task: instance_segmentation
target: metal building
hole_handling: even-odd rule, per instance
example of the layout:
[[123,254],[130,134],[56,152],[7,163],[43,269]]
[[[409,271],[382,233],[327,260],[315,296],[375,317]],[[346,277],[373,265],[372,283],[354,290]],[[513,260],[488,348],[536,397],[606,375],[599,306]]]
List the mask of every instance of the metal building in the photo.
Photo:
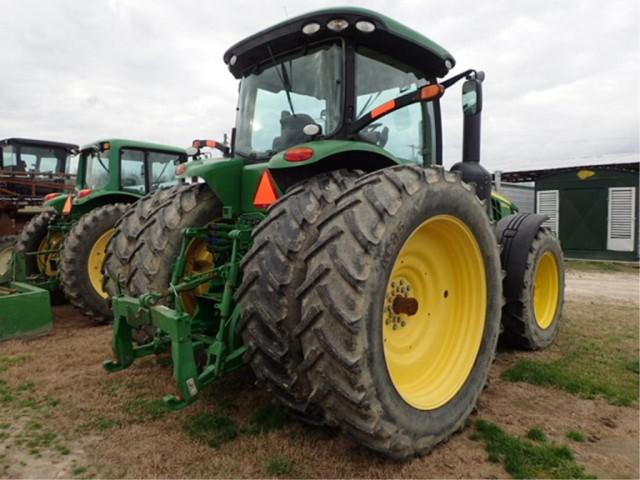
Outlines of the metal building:
[[535,182],[535,212],[551,217],[545,224],[558,234],[566,256],[570,258],[619,260],[635,261],[639,260],[639,178],[640,162],[601,165],[595,165],[512,172],[502,172],[500,176],[502,182],[516,183],[525,182]]

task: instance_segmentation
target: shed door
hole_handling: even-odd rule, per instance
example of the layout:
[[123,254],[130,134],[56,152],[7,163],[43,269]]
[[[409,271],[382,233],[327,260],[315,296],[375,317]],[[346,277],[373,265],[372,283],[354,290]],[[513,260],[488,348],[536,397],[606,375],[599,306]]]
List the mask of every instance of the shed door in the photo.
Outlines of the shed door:
[[634,250],[634,222],[635,200],[635,187],[615,187],[609,189],[608,227],[607,246],[607,250],[630,252]]
[[558,212],[559,208],[558,201],[558,190],[546,190],[544,191],[538,191],[536,198],[536,212],[541,215],[545,215],[550,218],[543,223],[543,226],[547,227],[552,230],[558,236]]

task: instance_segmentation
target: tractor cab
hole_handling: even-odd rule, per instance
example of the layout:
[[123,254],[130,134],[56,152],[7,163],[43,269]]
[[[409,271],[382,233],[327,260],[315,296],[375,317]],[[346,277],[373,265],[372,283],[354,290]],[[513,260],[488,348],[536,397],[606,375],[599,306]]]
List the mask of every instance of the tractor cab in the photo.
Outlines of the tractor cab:
[[[291,162],[299,162],[299,166],[310,165],[335,154],[336,141],[352,142],[353,150],[367,151],[368,163],[357,167],[370,171],[394,164],[442,165],[441,122],[439,99],[448,87],[465,78],[463,89],[463,109],[465,120],[464,160],[452,169],[461,171],[463,179],[476,184],[480,198],[488,198],[490,187],[489,174],[479,165],[481,92],[482,73],[469,70],[440,84],[437,79],[446,75],[455,64],[454,58],[435,42],[383,15],[359,8],[334,8],[315,12],[288,20],[256,34],[232,46],[223,57],[233,75],[241,81],[233,148],[232,153],[252,163],[271,159],[269,167],[278,184],[285,189],[300,179],[290,171]],[[332,159],[348,167],[350,162],[358,162],[359,152],[352,152],[347,159],[339,154]]]
[[[109,198],[109,202],[122,201],[129,203],[159,187],[173,185],[177,182],[175,175],[176,166],[187,161],[186,149],[144,142],[120,139],[99,140],[82,147],[73,162],[76,172],[76,192],[68,207],[82,206],[93,199]],[[48,205],[60,210],[67,199],[66,195],[53,194],[47,197]],[[79,213],[84,213],[84,207]]]

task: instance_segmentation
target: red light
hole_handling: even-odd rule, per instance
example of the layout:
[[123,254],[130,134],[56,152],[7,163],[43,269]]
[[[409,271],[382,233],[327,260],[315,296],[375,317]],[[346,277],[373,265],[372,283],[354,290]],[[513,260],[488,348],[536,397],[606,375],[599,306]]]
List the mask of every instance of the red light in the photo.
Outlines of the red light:
[[212,148],[219,148],[219,144],[217,141],[213,140],[193,140],[192,145],[192,147],[197,148],[209,147]]
[[271,175],[268,170],[265,170],[260,179],[253,203],[256,208],[261,209],[265,209],[272,205],[278,198],[278,194],[276,185]]
[[77,198],[83,198],[91,194],[92,193],[92,189],[86,188],[88,189],[83,189],[77,192]]
[[[187,168],[187,164],[185,163],[181,163],[176,167],[175,172],[176,175],[182,175],[186,172]],[[197,148],[199,147],[194,147]]]
[[290,162],[295,162],[304,161],[310,159],[314,154],[313,148],[308,147],[293,147],[284,152],[284,159]]
[[53,192],[44,196],[44,200],[45,202],[53,199],[59,196],[61,194],[58,192]]

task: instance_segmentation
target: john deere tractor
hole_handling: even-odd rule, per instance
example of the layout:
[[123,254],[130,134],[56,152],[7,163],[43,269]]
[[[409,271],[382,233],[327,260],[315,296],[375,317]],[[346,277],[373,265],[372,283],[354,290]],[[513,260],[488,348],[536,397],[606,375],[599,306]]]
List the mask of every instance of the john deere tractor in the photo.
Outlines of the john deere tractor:
[[[137,242],[129,248],[130,270],[117,278],[123,295],[113,298],[115,359],[104,363],[109,372],[128,368],[137,358],[168,351],[171,355],[178,394],[165,396],[168,407],[176,409],[191,404],[205,386],[246,362],[277,399],[303,420],[339,427],[360,444],[399,460],[422,454],[463,427],[485,385],[501,328],[512,345],[535,349],[548,345],[557,333],[563,299],[563,255],[557,240],[543,225],[545,217],[522,214],[502,215],[516,210],[506,199],[492,198],[490,175],[479,163],[483,73],[470,69],[442,80],[456,64],[453,57],[435,42],[381,14],[357,8],[331,8],[289,19],[233,45],[223,56],[231,74],[241,82],[231,149],[221,147],[222,157],[197,160],[177,168],[180,177],[200,177],[203,182],[173,187],[136,234]],[[462,79],[464,129],[463,159],[447,172],[442,165],[440,97]],[[144,343],[133,341],[140,329],[153,333]]]
[[103,283],[102,267],[105,259],[105,249],[114,231],[114,227],[128,206],[161,186],[174,185],[177,181],[174,175],[175,166],[187,160],[184,148],[120,139],[111,139],[94,142],[81,148],[78,159],[76,190],[74,194],[52,193],[46,197],[45,206],[50,209],[33,218],[25,227],[17,239],[16,250],[24,264],[25,281],[58,294],[62,292],[71,303],[98,322],[110,319],[111,313]]

